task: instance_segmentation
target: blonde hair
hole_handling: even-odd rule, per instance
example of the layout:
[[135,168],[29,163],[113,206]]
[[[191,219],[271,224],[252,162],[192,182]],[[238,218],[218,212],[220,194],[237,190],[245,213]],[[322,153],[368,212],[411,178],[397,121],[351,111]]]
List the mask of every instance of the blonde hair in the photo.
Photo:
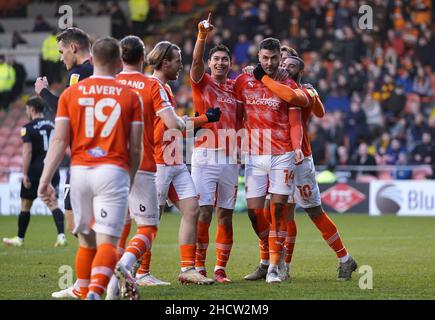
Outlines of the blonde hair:
[[161,67],[164,59],[171,61],[174,57],[173,50],[181,51],[181,49],[176,45],[168,41],[162,41],[156,44],[156,45],[147,56],[147,60],[148,64],[152,66],[156,69],[159,70]]

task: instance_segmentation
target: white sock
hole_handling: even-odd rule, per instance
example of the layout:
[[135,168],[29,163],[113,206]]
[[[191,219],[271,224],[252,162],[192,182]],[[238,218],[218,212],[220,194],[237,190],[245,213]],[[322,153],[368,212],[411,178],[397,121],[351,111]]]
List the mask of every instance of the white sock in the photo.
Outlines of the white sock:
[[267,266],[269,266],[269,260],[261,259],[260,262],[260,264]]
[[133,253],[129,252],[125,252],[121,258],[120,261],[126,268],[127,270],[131,270],[132,266],[133,266],[137,259],[135,255]]
[[79,282],[80,281],[76,280],[73,285],[73,289],[79,292],[80,292],[80,289]]
[[194,268],[198,271],[202,271],[207,269],[206,268],[201,266],[200,267],[196,267]]
[[107,293],[111,293],[114,296],[118,289],[118,280],[115,275],[112,275],[108,285],[107,288]]
[[276,271],[278,269],[278,265],[270,264],[268,268],[268,272],[269,272],[275,269]]
[[348,261],[350,257],[349,253],[348,255],[347,253],[346,256],[339,258],[340,263],[344,263]]
[[222,270],[220,269],[225,270],[225,267],[219,266],[215,266],[214,271],[215,272],[218,270]]
[[184,272],[191,269],[195,269],[195,267],[190,266],[188,267],[183,267],[181,268],[181,272]]

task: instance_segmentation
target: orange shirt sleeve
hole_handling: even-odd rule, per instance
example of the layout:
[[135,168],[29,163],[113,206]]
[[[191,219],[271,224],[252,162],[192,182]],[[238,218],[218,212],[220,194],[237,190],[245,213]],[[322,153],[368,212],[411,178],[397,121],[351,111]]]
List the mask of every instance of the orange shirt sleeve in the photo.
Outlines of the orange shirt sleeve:
[[66,120],[70,120],[70,116],[67,103],[69,100],[69,94],[70,90],[68,89],[61,94],[61,95],[58,102],[58,106],[56,116],[56,120],[59,119]]
[[166,91],[163,87],[162,85],[157,82],[153,82],[151,89],[151,94],[153,103],[153,107],[156,114],[161,111],[169,107],[173,107],[169,99],[169,97]]
[[286,85],[280,83],[274,80],[267,75],[262,78],[262,83],[281,99],[293,105],[304,107],[308,105],[309,101],[305,93],[300,89],[293,89]]

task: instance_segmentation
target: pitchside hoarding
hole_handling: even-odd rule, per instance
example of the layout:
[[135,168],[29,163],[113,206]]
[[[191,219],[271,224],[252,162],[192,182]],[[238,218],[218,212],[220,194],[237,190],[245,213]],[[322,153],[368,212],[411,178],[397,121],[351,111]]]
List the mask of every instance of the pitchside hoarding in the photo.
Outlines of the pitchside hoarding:
[[369,209],[370,215],[377,216],[391,214],[401,216],[435,216],[435,181],[431,180],[425,181],[408,180],[406,181],[374,181],[370,183],[370,192]]

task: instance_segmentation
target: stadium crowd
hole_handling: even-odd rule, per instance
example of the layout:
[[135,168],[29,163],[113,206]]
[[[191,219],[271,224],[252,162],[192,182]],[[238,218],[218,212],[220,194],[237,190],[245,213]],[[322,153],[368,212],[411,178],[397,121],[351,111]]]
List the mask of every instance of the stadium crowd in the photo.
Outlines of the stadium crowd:
[[[435,65],[434,8],[430,0],[413,0],[367,1],[345,0],[336,1],[316,0],[287,1],[283,0],[233,1],[146,1],[150,9],[150,19],[163,21],[172,14],[189,12],[196,5],[207,5],[213,8],[215,30],[207,45],[207,50],[220,42],[229,47],[233,56],[233,64],[230,78],[235,78],[244,66],[257,64],[257,45],[264,37],[273,36],[297,50],[306,62],[304,81],[314,85],[324,102],[327,113],[325,120],[312,120],[310,130],[315,163],[321,165],[345,165],[372,164],[385,165],[432,164],[434,155],[435,127],[434,91],[435,87]],[[188,76],[192,59],[195,36],[195,17],[186,20],[184,28],[144,35],[138,25],[125,22],[129,14],[122,11],[116,3],[107,4],[102,2],[98,12],[90,12],[83,1],[83,14],[112,14],[112,34],[119,39],[129,31],[144,37],[148,52],[162,37],[182,46],[184,71],[177,82],[172,84],[177,98],[180,114],[193,114],[192,94]],[[373,12],[373,29],[360,29],[358,23],[360,6],[369,4]],[[433,176],[433,170],[417,174],[413,178]],[[412,178],[413,173],[403,172],[394,178]],[[367,173],[376,177],[376,171]]]

